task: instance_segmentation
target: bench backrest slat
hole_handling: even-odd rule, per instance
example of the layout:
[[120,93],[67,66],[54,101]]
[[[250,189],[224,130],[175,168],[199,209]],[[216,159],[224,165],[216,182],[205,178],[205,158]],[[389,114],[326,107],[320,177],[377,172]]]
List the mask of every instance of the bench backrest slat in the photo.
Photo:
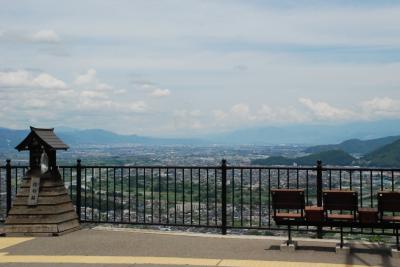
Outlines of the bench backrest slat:
[[378,209],[380,213],[387,212],[400,212],[400,192],[392,191],[379,191],[378,194]]
[[323,193],[323,204],[324,210],[332,210],[353,211],[357,211],[358,207],[358,197],[357,192],[349,190],[325,190]]
[[272,205],[274,210],[279,209],[304,209],[305,203],[304,194],[304,190],[300,189],[273,189],[271,190],[272,198]]

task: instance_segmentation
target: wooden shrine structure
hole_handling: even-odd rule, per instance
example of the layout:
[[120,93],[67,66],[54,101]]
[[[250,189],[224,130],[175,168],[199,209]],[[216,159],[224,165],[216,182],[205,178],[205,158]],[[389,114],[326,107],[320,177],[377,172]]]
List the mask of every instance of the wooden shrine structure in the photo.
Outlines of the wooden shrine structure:
[[5,222],[4,231],[6,235],[49,236],[54,236],[80,229],[80,226],[77,214],[63,182],[56,163],[56,150],[67,150],[69,147],[56,136],[53,128],[46,129],[30,127],[31,131],[28,135],[16,148],[19,151],[28,150],[30,153],[29,168],[22,181]]

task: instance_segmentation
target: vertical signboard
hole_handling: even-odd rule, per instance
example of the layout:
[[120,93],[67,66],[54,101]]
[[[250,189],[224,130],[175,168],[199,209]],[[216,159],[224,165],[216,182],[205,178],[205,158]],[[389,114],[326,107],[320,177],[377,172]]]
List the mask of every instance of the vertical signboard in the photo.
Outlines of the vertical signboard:
[[32,176],[31,179],[31,183],[29,195],[28,200],[28,206],[36,206],[38,201],[39,188],[40,184],[40,178],[35,176]]

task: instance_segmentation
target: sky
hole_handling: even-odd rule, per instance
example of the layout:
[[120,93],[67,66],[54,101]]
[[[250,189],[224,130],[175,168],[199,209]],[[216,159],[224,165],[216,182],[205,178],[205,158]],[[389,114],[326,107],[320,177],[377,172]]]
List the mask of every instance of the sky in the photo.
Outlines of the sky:
[[119,133],[155,136],[196,136],[242,128],[284,125],[331,124],[400,118],[400,1],[191,1],[70,1],[0,1],[0,127],[24,129],[31,125],[39,127],[101,128]]

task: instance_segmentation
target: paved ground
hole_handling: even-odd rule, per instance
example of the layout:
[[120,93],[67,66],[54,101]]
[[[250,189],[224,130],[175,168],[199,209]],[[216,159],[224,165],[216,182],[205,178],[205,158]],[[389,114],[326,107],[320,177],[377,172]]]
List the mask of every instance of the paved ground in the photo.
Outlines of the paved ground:
[[61,237],[16,238],[6,237],[0,237],[0,266],[7,266],[118,266],[122,264],[138,266],[243,266],[278,266],[315,267],[319,266],[336,267],[356,265],[393,267],[400,266],[400,259],[392,258],[388,250],[371,244],[358,244],[353,246],[351,254],[347,255],[335,255],[334,242],[305,240],[299,242],[299,249],[293,253],[284,253],[279,250],[280,240],[263,237],[229,236],[193,234],[181,234],[156,232],[84,229]]

